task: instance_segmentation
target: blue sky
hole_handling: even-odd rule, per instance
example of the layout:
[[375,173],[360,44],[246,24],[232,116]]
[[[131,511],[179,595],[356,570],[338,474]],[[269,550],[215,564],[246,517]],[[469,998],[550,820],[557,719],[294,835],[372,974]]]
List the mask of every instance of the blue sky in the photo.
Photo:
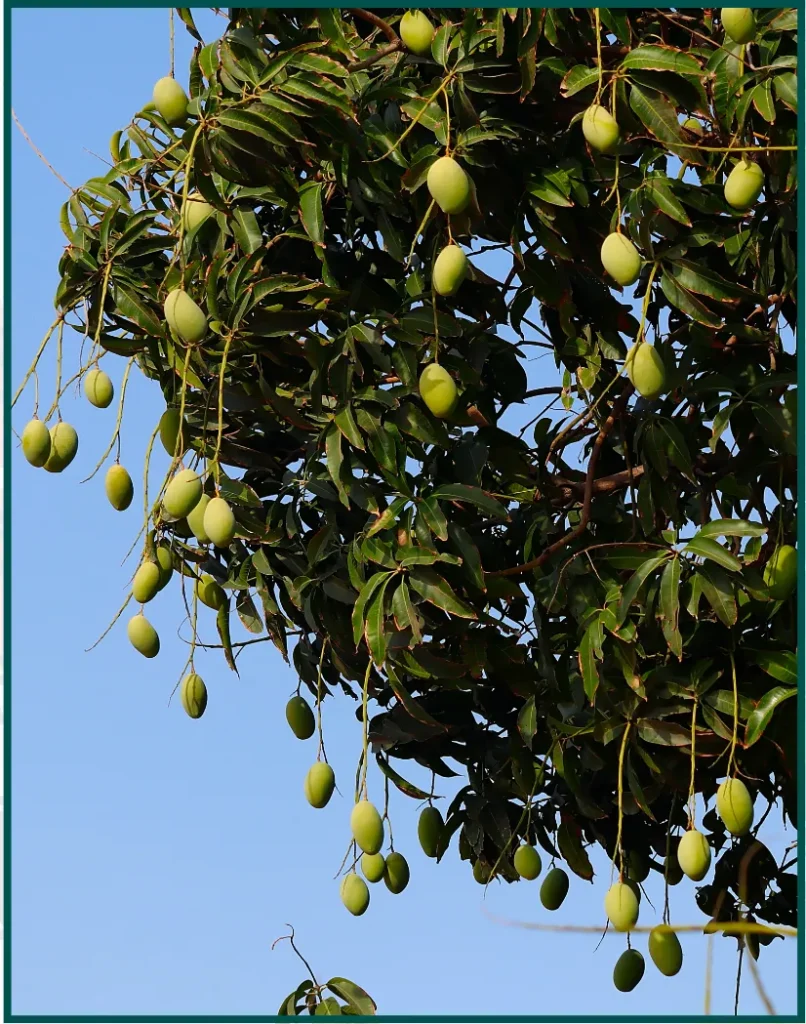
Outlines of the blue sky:
[[[134,477],[138,495],[128,512],[114,513],[103,494],[103,471],[83,486],[113,432],[116,405],[101,411],[68,393],[62,414],[80,433],[79,455],[62,476],[36,471],[12,451],[12,688],[5,705],[12,714],[12,1010],[18,1014],[270,1014],[306,974],[287,944],[270,945],[292,922],[299,945],[320,980],[339,974],[364,986],[385,1013],[609,1014],[700,1013],[703,1009],[706,939],[684,936],[684,969],[676,979],[662,978],[649,961],[643,983],[629,996],[615,992],[610,976],[625,939],[609,935],[594,954],[599,936],[526,931],[491,919],[590,925],[602,923],[608,864],[594,853],[595,885],[573,878],[569,898],[555,916],[541,910],[537,882],[481,889],[455,853],[437,866],[420,852],[416,838],[417,803],[392,791],[396,847],[408,857],[413,880],[400,897],[374,886],[368,914],[354,920],[341,905],[335,876],[348,845],[352,781],[362,738],[347,698],[325,703],[326,743],[343,795],[318,812],[303,800],[302,780],[315,755],[315,741],[297,742],[286,726],[283,709],[297,682],[272,645],[255,644],[240,656],[238,679],[215,651],[196,659],[210,693],[208,711],[195,723],[169,697],[186,659],[186,648],[175,632],[183,613],[175,587],[160,593],[147,612],[162,637],[161,655],[148,662],[127,644],[124,618],[99,648],[85,654],[121,604],[135,564],[120,565],[140,526],[140,483],[146,442],[164,407],[158,389],[135,372],[130,381],[123,426],[122,460]],[[168,10],[42,10],[12,12],[12,104],[24,128],[72,187],[103,171],[110,136],[141,107],[168,66]],[[57,218],[68,193],[12,127],[12,383],[15,389],[52,318],[59,257],[65,242]],[[759,968],[778,1012],[795,1011],[796,945],[789,939],[763,950]],[[736,962],[735,941],[716,938],[711,1012],[732,1013]],[[687,880],[671,891],[673,919],[704,924]],[[557,383],[551,358],[529,362],[530,387]],[[186,84],[191,39],[177,22],[177,77]],[[53,357],[43,361],[39,401],[50,406],[55,381]],[[200,10],[197,21],[207,42],[222,32],[226,21]],[[33,389],[26,390],[11,419],[18,433],[32,413]],[[741,1012],[764,1012],[745,970]],[[78,334],[65,332],[65,372],[77,370]],[[791,839],[771,817],[763,836],[775,849]],[[124,361],[110,356],[103,363],[119,387]],[[382,779],[370,772],[370,796],[382,803]],[[501,265],[492,254],[483,267],[501,277]],[[216,642],[211,611],[201,627]],[[661,888],[649,886],[649,898],[660,909]],[[642,923],[658,921],[644,901]]]

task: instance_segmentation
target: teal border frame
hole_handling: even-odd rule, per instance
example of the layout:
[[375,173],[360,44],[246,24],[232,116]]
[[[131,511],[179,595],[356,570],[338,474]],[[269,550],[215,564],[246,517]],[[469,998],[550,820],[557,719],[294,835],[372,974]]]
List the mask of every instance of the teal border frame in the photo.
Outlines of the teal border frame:
[[[74,4],[49,0],[10,0],[3,9],[4,37],[4,156],[3,167],[4,239],[4,397],[3,485],[5,498],[3,520],[5,561],[3,569],[4,619],[3,671],[4,689],[3,749],[4,789],[3,848],[3,903],[5,911],[3,961],[4,982],[3,1020],[12,1024],[74,1024],[156,1022],[238,1024],[289,1020],[275,1015],[221,1016],[56,1015],[52,1016],[13,1015],[11,994],[12,948],[11,766],[12,758],[11,734],[12,716],[11,645],[12,606],[8,553],[12,544],[11,515],[11,360],[10,355],[11,297],[11,218],[12,214],[11,141],[11,17],[13,9],[82,8],[169,8],[160,0],[143,0],[117,4],[86,0]],[[375,1020],[381,1022],[497,1022],[561,1022],[569,1024],[638,1022],[649,1021],[672,1024],[707,1022],[713,1024],[755,1020],[751,1016],[689,1015],[614,1015],[592,1016],[568,1015],[464,1015],[424,1016],[379,1015],[375,1017],[341,1017],[345,1020]],[[801,397],[798,406],[798,503],[798,551],[799,555],[798,600],[800,619],[798,634],[798,663],[800,680],[806,678],[806,657],[804,653],[804,626],[806,606],[806,500],[806,477],[804,464],[806,451],[806,404]],[[806,963],[802,937],[798,935],[799,952],[796,1015],[777,1015],[765,1019],[796,1024],[806,1021]],[[800,102],[798,114],[798,159],[799,181],[806,184],[806,146],[804,142],[804,72],[800,69]],[[806,710],[802,697],[798,706],[798,763],[806,766]],[[806,852],[802,841],[798,848],[798,902],[802,913],[806,891]],[[803,390],[805,378],[803,356],[804,329],[802,319],[796,332],[799,390]],[[286,0],[283,4],[270,2],[260,6],[292,8],[335,7],[343,6]],[[802,831],[806,817],[806,785],[800,786],[798,796],[798,820]],[[799,41],[803,38],[806,21],[804,0],[797,0]],[[803,277],[806,259],[799,269],[798,289],[799,307],[804,309],[806,293]],[[806,198],[801,190],[798,200],[798,228],[804,229]],[[640,0],[621,0],[620,8],[646,8]],[[704,4],[683,0],[676,8],[702,8]],[[378,9],[400,7],[396,3],[378,2],[369,6]],[[567,3],[550,3],[543,6],[564,8],[578,5]],[[757,9],[779,6],[772,3],[759,3]],[[481,3],[481,7],[493,8],[505,5]],[[406,6],[413,8],[429,6],[414,3]],[[805,48],[800,42],[799,57]],[[512,4],[516,8],[530,5]]]

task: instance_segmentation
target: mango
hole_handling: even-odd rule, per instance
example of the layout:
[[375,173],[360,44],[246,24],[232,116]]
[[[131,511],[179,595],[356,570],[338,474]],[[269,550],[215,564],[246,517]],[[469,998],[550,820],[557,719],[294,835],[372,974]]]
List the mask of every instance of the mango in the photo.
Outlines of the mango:
[[189,716],[194,719],[200,718],[206,709],[208,697],[206,685],[198,674],[191,672],[182,679],[180,690],[181,703],[184,709]]
[[782,601],[788,599],[796,587],[797,581],[797,554],[795,548],[790,545],[782,545],[776,549],[767,564],[764,574],[764,580],[768,587],[770,595],[774,600]]
[[330,765],[324,762],[316,762],[309,770],[306,776],[304,784],[304,792],[307,800],[314,808],[324,808],[329,801],[335,788],[335,774]]
[[678,936],[672,929],[665,925],[659,925],[651,930],[648,940],[648,948],[651,959],[661,973],[670,977],[676,975],[681,969],[683,957],[683,952]]
[[356,803],[351,813],[350,824],[353,837],[358,845],[364,852],[372,854],[379,852],[383,843],[384,831],[381,817],[374,805],[364,798]]
[[467,274],[468,268],[468,259],[459,245],[451,244],[441,250],[434,264],[432,275],[432,282],[436,293],[442,296],[452,296],[458,291]]
[[469,177],[456,160],[449,156],[439,157],[430,167],[427,176],[427,187],[432,197],[443,212],[449,214],[457,214],[463,212],[470,203],[471,193]]
[[105,492],[110,503],[117,511],[122,511],[128,508],[132,501],[134,492],[133,483],[129,473],[124,467],[118,464],[113,464],[108,470],[105,479]]
[[409,51],[421,56],[427,55],[431,49],[431,44],[434,34],[434,26],[422,10],[412,10],[403,14],[398,27],[400,37]]
[[637,850],[629,851],[627,859],[627,874],[630,879],[638,883],[645,881],[649,875],[650,867],[647,858]]
[[129,640],[138,652],[148,658],[153,658],[159,653],[160,645],[158,634],[152,625],[141,613],[130,618],[127,627],[127,635]]
[[195,583],[195,591],[199,601],[213,610],[218,611],[226,602],[226,594],[222,587],[210,576],[204,575]]
[[521,877],[527,880],[535,880],[539,875],[542,867],[540,855],[534,847],[529,845],[521,845],[516,852],[514,856],[514,865],[515,869]]
[[[159,436],[165,450],[171,457],[183,455],[187,449],[186,431],[182,430],[181,443],[179,438],[180,430],[180,415],[178,409],[169,408],[163,414],[159,422]],[[181,446],[178,451],[177,446]]]
[[169,545],[162,543],[156,546],[156,556],[160,571],[160,590],[164,589],[171,580],[173,573],[173,556]]
[[620,286],[631,286],[639,277],[641,266],[641,257],[630,239],[625,235],[614,231],[606,237],[602,245],[600,255],[605,270]]
[[666,371],[661,357],[653,345],[646,342],[639,342],[631,348],[627,354],[626,363],[627,373],[629,378],[641,396],[651,400],[656,398],[666,389]]
[[418,822],[418,838],[423,851],[427,857],[434,858],[438,855],[440,841],[444,824],[442,815],[437,808],[428,805],[420,814]]
[[702,134],[703,128],[702,124],[695,118],[690,117],[682,122],[682,127],[690,131],[698,134]]
[[173,77],[167,76],[157,81],[153,90],[153,103],[161,117],[170,125],[182,125],[186,120],[189,100],[184,90]]
[[696,882],[702,880],[708,872],[711,862],[711,853],[709,845],[705,836],[695,829],[690,829],[681,837],[677,852],[678,863],[684,874]]
[[367,910],[370,899],[369,889],[364,881],[355,872],[351,872],[343,878],[340,888],[340,894],[342,902],[349,912],[355,916],[360,916]]
[[60,421],[50,428],[50,453],[44,465],[45,470],[52,473],[62,472],[74,459],[78,449],[78,435],[74,428],[65,422]]
[[615,931],[624,932],[630,931],[637,923],[639,908],[639,902],[630,886],[623,882],[616,882],[611,886],[606,895],[604,905],[607,916]]
[[758,198],[764,186],[764,173],[758,164],[743,158],[730,172],[724,186],[724,196],[729,205],[739,211],[747,211],[752,207]]
[[89,371],[84,378],[84,388],[85,396],[92,405],[98,408],[107,408],[112,402],[114,395],[114,386],[109,376],[103,371],[97,368]]
[[49,457],[51,449],[51,435],[45,423],[36,417],[26,425],[21,435],[21,444],[24,457],[33,467],[40,468],[45,465]]
[[756,22],[753,9],[745,8],[722,8],[720,14],[720,18],[726,34],[735,42],[742,44],[750,42],[756,37]]
[[207,505],[204,514],[203,528],[209,539],[219,548],[228,548],[234,538],[236,525],[233,512],[226,500],[220,497],[213,497]]
[[311,737],[315,730],[315,719],[311,707],[301,695],[296,695],[288,701],[285,712],[287,721],[293,733],[298,739],[305,740]]
[[408,864],[404,856],[397,852],[392,852],[387,857],[385,863],[384,881],[388,890],[394,894],[399,894],[405,889],[409,882],[410,878],[410,872]]
[[186,517],[195,507],[201,498],[202,492],[202,482],[197,473],[189,469],[185,469],[178,472],[173,478],[166,489],[162,501],[163,508],[166,514],[173,519],[180,519]]
[[540,893],[540,899],[542,904],[547,910],[556,911],[562,904],[567,895],[569,887],[569,877],[563,869],[555,867],[548,872],[541,886]]
[[722,782],[717,791],[716,798],[717,813],[730,833],[735,836],[744,836],[749,832],[753,824],[754,812],[752,799],[748,790],[744,783],[739,778],[732,778]]
[[593,104],[586,109],[582,119],[582,128],[584,137],[591,147],[606,154],[611,153],[618,144],[620,136],[620,130],[617,122],[607,109],[597,104]]
[[627,949],[619,958],[614,968],[613,981],[617,990],[624,993],[632,991],[642,979],[645,969],[645,962],[641,953],[635,949]]
[[176,288],[169,293],[164,303],[164,309],[165,317],[170,327],[176,336],[188,345],[197,344],[203,340],[207,333],[208,327],[207,319],[203,311],[184,289]]
[[371,883],[376,883],[382,880],[384,876],[386,862],[384,857],[381,853],[371,854],[363,853],[361,859],[361,865],[362,871],[366,879]]
[[210,216],[215,213],[215,209],[208,203],[203,198],[198,191],[189,194],[182,207],[182,219],[185,232],[191,232],[201,225]]
[[635,896],[640,907],[641,897],[641,889],[638,883],[626,876],[623,883],[628,886]]
[[202,545],[209,543],[210,539],[204,528],[204,516],[207,506],[211,500],[209,495],[203,493],[198,503],[188,515],[186,519],[189,528],[198,541]]
[[664,876],[666,883],[670,886],[676,886],[682,879],[683,873],[677,858],[676,852],[672,852],[664,859]]
[[160,589],[161,575],[160,567],[156,562],[144,561],[137,569],[132,582],[132,595],[139,604],[150,602]]
[[419,392],[428,409],[439,418],[446,418],[456,406],[458,395],[456,386],[451,376],[443,367],[436,363],[431,363],[426,366],[422,372],[419,381]]
[[491,871],[490,866],[481,860],[476,860],[473,866],[473,877],[479,884],[486,885],[489,881],[491,877]]

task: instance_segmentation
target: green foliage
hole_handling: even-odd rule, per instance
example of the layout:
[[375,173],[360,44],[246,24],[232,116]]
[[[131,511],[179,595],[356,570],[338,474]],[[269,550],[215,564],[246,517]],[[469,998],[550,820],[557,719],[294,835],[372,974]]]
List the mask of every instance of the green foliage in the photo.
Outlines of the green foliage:
[[[196,46],[190,68],[186,124],[174,130],[156,111],[140,112],[116,139],[115,166],[73,194],[60,218],[67,239],[55,303],[70,325],[94,338],[93,355],[122,353],[162,390],[173,421],[161,433],[173,456],[181,408],[190,460],[211,478],[235,516],[222,548],[201,547],[156,508],[152,526],[186,572],[222,585],[247,628],[269,636],[305,684],[327,706],[340,690],[357,698],[367,677],[368,741],[382,771],[406,796],[428,796],[391,765],[413,761],[441,778],[467,777],[445,815],[438,857],[451,846],[485,878],[518,879],[511,859],[520,844],[537,845],[585,880],[593,877],[587,846],[633,852],[662,873],[670,840],[685,827],[692,761],[694,792],[711,802],[722,777],[737,772],[796,824],[796,717],[777,710],[795,692],[796,596],[777,601],[763,578],[770,557],[796,537],[796,444],[791,406],[796,364],[780,333],[796,323],[796,44],[791,10],[761,10],[750,60],[703,11],[695,24],[656,10],[601,9],[601,69],[593,9],[432,9],[435,33],[425,56],[405,54],[355,11],[238,8],[221,40]],[[746,861],[742,906],[738,870],[755,837],[731,839],[713,809],[699,825],[715,855],[715,874],[697,893],[699,908],[728,922],[745,912],[770,923],[795,924],[795,880],[763,847]],[[438,297],[430,289],[432,261],[450,240],[508,252],[513,270],[502,283],[470,264],[467,284]],[[641,322],[612,287],[600,260],[601,243],[618,227],[640,255]],[[765,179],[761,199],[747,212],[734,211],[723,194],[734,148],[746,148]],[[427,172],[447,148],[470,182],[449,220],[428,193]],[[563,410],[540,414],[523,366],[535,345],[551,353]],[[626,351],[649,334],[665,378],[638,397],[623,374]],[[436,355],[460,396],[443,420],[419,396],[419,376]],[[619,136],[591,150],[580,121],[594,102],[615,114]],[[323,1000],[304,982],[280,1012],[359,1004],[353,986]],[[229,599],[214,601],[224,654],[233,668]],[[188,321],[168,327],[164,300],[186,292]],[[178,516],[191,512],[202,491],[193,479],[192,492],[165,503]],[[213,212],[182,218],[183,201],[196,192]],[[534,432],[503,426],[519,410]],[[382,12],[393,30],[403,11]]]

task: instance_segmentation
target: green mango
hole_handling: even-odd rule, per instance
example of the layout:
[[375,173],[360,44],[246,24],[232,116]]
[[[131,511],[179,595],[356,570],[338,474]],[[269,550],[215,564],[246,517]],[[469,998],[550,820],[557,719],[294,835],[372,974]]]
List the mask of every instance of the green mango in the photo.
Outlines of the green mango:
[[461,166],[453,157],[443,156],[434,161],[429,168],[426,181],[429,193],[443,212],[449,214],[457,214],[463,212],[469,204],[471,199],[470,178]]
[[176,126],[183,124],[187,119],[188,104],[189,100],[184,90],[173,77],[167,76],[157,81],[153,90],[153,104],[160,115],[169,125]]
[[474,862],[473,867],[473,878],[480,884],[485,885],[490,881],[491,875],[491,867],[483,861],[479,859]]
[[642,397],[651,400],[656,398],[666,389],[666,371],[661,357],[653,345],[645,342],[640,342],[632,346],[625,360],[628,377]]
[[202,493],[202,482],[197,473],[189,469],[183,469],[176,474],[168,485],[162,499],[163,509],[169,517],[175,520],[185,518],[195,507],[199,503]]
[[690,878],[695,881],[701,881],[708,872],[711,862],[711,851],[705,836],[695,829],[690,829],[681,837],[677,852],[677,857],[681,870]]
[[372,854],[379,852],[383,844],[384,832],[381,816],[373,804],[364,798],[355,804],[351,813],[350,824],[353,837],[358,845],[364,852]]
[[787,600],[797,586],[797,551],[790,545],[782,545],[776,549],[767,564],[764,574],[764,580],[773,599],[779,601]]
[[180,457],[187,451],[186,430],[182,431],[181,447],[178,451],[180,428],[180,414],[178,409],[169,408],[163,414],[159,422],[159,433],[160,439],[168,455]]
[[96,368],[87,372],[84,378],[84,388],[85,396],[92,405],[98,408],[107,408],[112,402],[114,395],[114,386],[109,376],[103,371]]
[[74,459],[78,449],[78,435],[74,428],[65,422],[60,421],[50,428],[50,453],[44,465],[45,470],[52,473],[62,472]]
[[418,838],[423,851],[427,857],[435,858],[439,851],[439,845],[444,825],[442,815],[437,808],[428,805],[420,814],[418,822]]
[[126,510],[132,503],[134,492],[133,483],[129,473],[124,467],[118,464],[113,464],[108,470],[105,479],[105,491],[110,504],[118,511]]
[[606,237],[601,247],[600,256],[605,270],[620,286],[631,286],[639,277],[641,266],[641,257],[631,240],[625,235],[614,231]]
[[349,912],[355,916],[360,916],[367,910],[370,900],[369,890],[365,882],[355,872],[351,872],[343,878],[340,888],[340,894],[342,902]]
[[441,296],[452,296],[458,291],[468,272],[468,260],[462,248],[455,244],[450,244],[441,250],[434,264],[432,275],[432,282],[436,293]]
[[424,12],[420,10],[412,10],[404,13],[398,26],[399,35],[404,44],[409,51],[423,57],[430,53],[432,40],[434,35],[434,26]]
[[753,41],[756,35],[756,21],[753,9],[747,8],[723,8],[720,13],[720,17],[724,29],[729,38],[738,43],[743,44]]
[[164,305],[164,312],[166,320],[176,336],[188,345],[194,345],[200,343],[206,336],[208,329],[208,321],[203,311],[189,295],[182,289],[177,288],[171,291],[166,298]]
[[569,889],[569,877],[563,869],[555,867],[549,871],[545,877],[540,890],[540,899],[542,904],[547,910],[556,911],[563,904]]
[[162,576],[160,567],[156,562],[144,561],[138,568],[134,576],[132,584],[132,595],[138,603],[146,603],[153,599],[159,590]]
[[299,739],[304,740],[309,738],[315,733],[315,720],[313,712],[309,705],[302,696],[296,695],[288,701],[286,708],[286,719],[295,736]]
[[156,548],[155,552],[158,565],[160,569],[160,590],[164,589],[170,581],[174,572],[172,552],[169,545],[165,543],[160,543]]
[[743,212],[749,210],[756,202],[764,186],[764,173],[758,164],[744,157],[730,172],[724,186],[724,196],[729,205],[735,209]]
[[451,376],[443,367],[436,363],[431,363],[424,368],[419,379],[419,392],[428,409],[438,418],[445,418],[452,412],[456,405],[458,396],[457,388]]
[[529,845],[521,845],[516,852],[514,856],[514,865],[515,869],[521,877],[527,880],[535,880],[539,875],[542,867],[540,855],[534,847]]
[[215,213],[215,209],[203,199],[199,192],[195,191],[188,195],[186,200],[183,204],[183,224],[185,232],[191,232],[198,227],[213,214]]
[[193,672],[185,676],[181,683],[180,694],[182,706],[188,715],[194,719],[200,718],[206,709],[208,696],[206,686],[201,677]]
[[324,808],[329,801],[335,788],[335,775],[330,765],[324,762],[316,762],[309,770],[306,776],[304,784],[304,790],[306,798],[311,805],[316,808]]
[[629,852],[627,859],[627,873],[630,879],[638,883],[645,881],[649,874],[650,868],[648,860],[639,851],[635,850]]
[[226,602],[226,594],[224,590],[211,576],[204,575],[195,583],[195,590],[199,601],[208,607],[216,611],[223,607]]
[[205,545],[210,542],[210,538],[207,534],[204,528],[204,515],[207,507],[211,500],[209,495],[203,493],[198,503],[191,511],[186,518],[187,523],[190,530],[200,544]]
[[153,658],[159,653],[160,645],[158,634],[152,625],[141,613],[131,618],[127,626],[127,632],[128,638],[137,651],[148,658]]
[[399,894],[405,889],[409,882],[410,878],[410,872],[408,864],[404,856],[397,852],[392,852],[387,857],[385,863],[384,881],[388,889],[394,894]]
[[717,813],[730,833],[735,836],[743,836],[749,833],[753,823],[754,811],[752,799],[748,790],[744,783],[739,778],[732,778],[722,782],[717,791],[716,798]]
[[648,940],[648,950],[652,960],[660,972],[666,976],[675,976],[680,970],[682,965],[683,953],[678,936],[672,929],[665,925],[658,925],[650,932]]
[[608,918],[615,931],[626,932],[631,930],[637,922],[639,909],[639,902],[630,886],[623,882],[615,882],[608,891],[605,898],[605,910]]
[[607,109],[597,104],[593,104],[586,109],[583,115],[582,122],[583,135],[591,147],[605,154],[609,154],[617,147],[620,136],[620,131],[618,123]]
[[376,883],[380,881],[384,878],[386,863],[384,856],[380,853],[372,854],[363,853],[361,859],[361,868],[366,879],[371,883]]
[[645,969],[645,962],[641,953],[634,949],[627,949],[619,958],[614,968],[613,981],[617,990],[624,993],[632,991],[642,979]]
[[51,449],[51,435],[45,423],[41,420],[35,418],[29,422],[23,430],[21,437],[21,444],[24,457],[33,467],[42,468],[48,460]]
[[226,500],[220,497],[213,497],[207,505],[204,514],[204,531],[215,546],[223,549],[229,547],[234,538],[236,526],[234,514]]

